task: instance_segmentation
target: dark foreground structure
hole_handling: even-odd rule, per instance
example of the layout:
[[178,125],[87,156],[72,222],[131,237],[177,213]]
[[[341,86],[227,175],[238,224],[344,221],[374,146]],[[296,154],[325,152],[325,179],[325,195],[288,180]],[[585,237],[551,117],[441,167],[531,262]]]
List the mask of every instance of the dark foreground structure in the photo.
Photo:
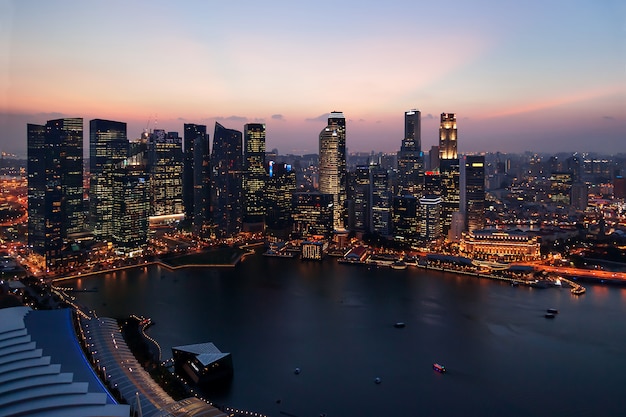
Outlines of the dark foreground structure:
[[213,384],[217,384],[228,379],[232,378],[233,372],[232,357],[230,353],[223,353],[212,343],[203,343],[173,347],[172,351],[175,369],[179,375],[184,375],[198,385]]

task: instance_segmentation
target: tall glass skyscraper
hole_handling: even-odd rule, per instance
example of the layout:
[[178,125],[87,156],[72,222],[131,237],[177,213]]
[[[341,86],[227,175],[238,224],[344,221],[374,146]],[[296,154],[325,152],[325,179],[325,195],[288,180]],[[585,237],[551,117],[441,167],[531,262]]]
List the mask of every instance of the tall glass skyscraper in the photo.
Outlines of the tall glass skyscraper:
[[440,118],[439,139],[439,150],[440,160],[447,159],[458,159],[457,148],[457,130],[456,117],[455,113],[442,113]]
[[151,216],[166,216],[183,214],[182,188],[183,168],[183,161],[182,138],[179,137],[177,132],[169,132],[167,133],[163,130],[154,130],[148,139],[148,168],[151,179],[151,196],[152,200],[151,209]]
[[220,237],[232,236],[242,231],[242,181],[243,167],[242,132],[227,128],[216,122],[211,157],[211,201],[213,224],[215,228],[215,234]]
[[186,224],[191,227],[195,234],[202,234],[202,231],[209,225],[210,201],[209,140],[206,131],[207,127],[204,125],[192,124],[184,124],[184,157],[183,180],[183,202],[185,213]]
[[244,229],[254,231],[262,231],[264,219],[266,212],[264,195],[267,177],[265,166],[265,152],[266,148],[265,144],[266,134],[265,124],[255,123],[244,125],[244,166],[243,187],[244,211],[243,215]]
[[398,183],[398,195],[421,195],[423,191],[424,175],[424,161],[423,154],[421,150],[421,137],[420,128],[421,124],[420,117],[420,112],[416,110],[405,111],[405,136],[402,142],[401,148],[397,155],[398,163],[398,171],[397,175]]
[[68,118],[48,121],[45,126],[31,124],[27,124],[28,160],[27,164],[28,180],[29,244],[35,252],[45,257],[45,261],[48,266],[53,266],[62,259],[63,241],[72,234],[84,231],[85,214],[83,202],[83,120],[79,118]]
[[89,154],[90,178],[89,201],[90,225],[95,237],[104,240],[112,239],[113,223],[113,215],[114,171],[119,168],[119,164],[127,157],[129,142],[127,136],[127,123],[98,119],[90,120],[90,142]]
[[333,214],[333,226],[335,230],[345,230],[345,205],[347,198],[347,179],[346,156],[346,126],[344,114],[340,112],[333,112],[329,115],[328,124],[320,133],[319,138],[319,191],[323,194],[329,194],[333,196],[334,207]]
[[485,159],[484,155],[466,155],[463,159],[461,175],[461,206],[465,214],[466,228],[470,232],[476,230],[483,229],[485,225]]

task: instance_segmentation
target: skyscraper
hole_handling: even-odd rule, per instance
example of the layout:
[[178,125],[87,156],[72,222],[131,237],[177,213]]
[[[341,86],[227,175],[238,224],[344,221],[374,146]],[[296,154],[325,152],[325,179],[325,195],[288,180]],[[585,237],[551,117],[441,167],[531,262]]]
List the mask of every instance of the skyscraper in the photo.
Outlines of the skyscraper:
[[340,112],[333,112],[329,114],[328,125],[320,132],[319,139],[319,191],[323,194],[332,194],[334,203],[333,206],[333,226],[335,230],[345,230],[345,203],[347,199],[347,178],[346,155],[346,127],[344,114]]
[[470,232],[485,228],[485,159],[484,155],[465,155],[463,161],[461,175],[461,184],[462,202],[461,206],[462,210],[465,214],[466,228]]
[[79,118],[50,120],[44,125],[27,124],[28,172],[28,212],[29,216],[28,233],[28,242],[34,252],[44,257],[47,266],[55,266],[62,258],[63,242],[72,234],[83,230],[85,215],[83,203],[83,143],[83,121]]
[[195,234],[202,234],[203,229],[208,225],[208,218],[210,210],[210,182],[209,159],[209,141],[205,125],[189,124],[184,124],[184,136],[183,140],[184,150],[183,187],[183,202],[185,213],[185,223],[190,226]]
[[244,162],[243,189],[244,211],[243,216],[244,230],[257,231],[262,231],[264,219],[266,212],[264,195],[267,175],[265,168],[265,141],[266,135],[265,124],[255,123],[244,125]]
[[390,189],[388,171],[384,168],[374,163],[370,167],[370,189],[371,193],[370,198],[371,205],[370,214],[370,223],[371,231],[382,236],[391,236],[391,200],[392,194]]
[[182,189],[183,163],[182,138],[179,137],[177,132],[167,132],[157,129],[152,132],[148,139],[148,167],[152,187],[151,194],[151,216],[167,216],[183,214]]
[[104,240],[112,239],[113,221],[113,215],[114,171],[119,168],[119,164],[127,157],[128,148],[127,129],[126,123],[99,119],[90,120],[89,164],[90,168],[89,208],[90,216],[90,225],[95,237]]
[[402,142],[401,148],[397,155],[398,163],[398,195],[419,195],[423,192],[424,170],[424,160],[421,148],[420,117],[420,112],[416,110],[405,111],[405,136]]
[[242,135],[240,131],[229,129],[216,122],[211,157],[211,199],[212,217],[216,235],[222,237],[231,236],[242,231],[242,180],[243,168]]
[[267,164],[268,177],[266,182],[265,191],[266,222],[268,234],[284,239],[288,239],[288,232],[291,220],[292,206],[292,196],[296,189],[296,172],[291,165],[284,163],[277,163],[270,160]]
[[457,130],[456,117],[455,113],[442,113],[440,118],[439,139],[439,150],[440,160],[447,159],[458,159],[457,150]]

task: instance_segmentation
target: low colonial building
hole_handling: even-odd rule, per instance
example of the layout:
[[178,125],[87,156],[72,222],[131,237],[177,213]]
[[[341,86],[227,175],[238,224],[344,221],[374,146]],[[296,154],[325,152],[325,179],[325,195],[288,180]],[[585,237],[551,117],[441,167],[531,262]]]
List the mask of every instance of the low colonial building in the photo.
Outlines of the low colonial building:
[[472,259],[489,260],[497,260],[503,262],[530,261],[535,260],[540,258],[540,243],[537,236],[520,230],[503,231],[492,229],[483,229],[470,232],[463,233],[460,243],[460,250],[462,254]]

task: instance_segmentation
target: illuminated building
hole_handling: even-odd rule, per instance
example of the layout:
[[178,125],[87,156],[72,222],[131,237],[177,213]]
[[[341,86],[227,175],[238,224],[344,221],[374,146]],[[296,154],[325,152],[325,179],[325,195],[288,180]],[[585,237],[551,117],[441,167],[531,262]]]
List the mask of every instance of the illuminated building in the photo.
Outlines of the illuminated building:
[[64,241],[73,234],[83,231],[85,216],[83,201],[83,121],[80,117],[47,121],[46,126],[27,124],[28,158],[27,166],[28,174],[28,210],[29,214],[28,241],[34,252],[45,257],[45,261],[48,266],[53,266],[61,260]]
[[570,192],[570,200],[572,207],[578,210],[584,211],[588,206],[589,201],[588,197],[589,189],[588,185],[584,183],[573,183]]
[[358,165],[351,176],[350,197],[351,204],[349,214],[349,222],[351,229],[357,232],[368,232],[370,228],[370,170],[369,165]]
[[461,253],[473,259],[486,260],[494,260],[506,262],[525,261],[530,261],[540,259],[540,244],[537,237],[528,233],[518,230],[505,232],[489,229],[471,231],[463,234],[460,244]]
[[393,196],[392,218],[393,230],[393,235],[395,240],[407,242],[414,242],[419,240],[419,234],[420,226],[419,222],[420,216],[420,207],[418,199],[414,196],[411,195]]
[[119,253],[132,254],[140,251],[147,244],[149,228],[150,198],[150,181],[144,165],[134,164],[125,161],[113,172],[113,205],[112,239]]
[[333,196],[333,222],[335,230],[345,230],[345,205],[347,197],[346,141],[346,126],[344,114],[340,112],[333,112],[329,114],[328,125],[320,132],[319,139],[319,192],[323,194],[329,194]]
[[460,168],[458,159],[442,159],[440,163],[441,199],[442,197],[441,214],[441,218],[442,234],[447,235],[451,225],[453,213],[459,211],[460,207]]
[[243,201],[244,207],[243,218],[244,230],[257,231],[262,231],[266,212],[264,195],[266,183],[267,173],[265,167],[265,145],[266,133],[265,124],[255,123],[244,125],[244,152]]
[[242,132],[233,129],[229,129],[216,122],[211,155],[211,203],[213,224],[217,237],[230,237],[242,231],[242,184],[243,164],[242,141]]
[[427,195],[419,199],[420,210],[419,223],[419,235],[422,240],[427,241],[432,241],[438,239],[442,235],[441,219],[442,197]]
[[101,240],[112,240],[112,235],[114,218],[113,212],[114,172],[117,165],[127,157],[129,142],[127,136],[127,124],[122,122],[98,119],[90,120],[90,143],[89,152],[90,176],[89,199],[90,225],[95,237]]
[[382,236],[390,236],[392,231],[391,228],[391,199],[392,195],[389,184],[388,170],[376,164],[370,164],[370,201],[371,205],[370,214],[370,231],[378,234]]
[[182,138],[179,137],[177,132],[167,132],[158,129],[153,131],[148,140],[148,169],[150,173],[151,193],[151,216],[167,216],[183,214],[182,188],[183,168]]
[[570,205],[570,194],[572,186],[572,174],[568,172],[554,172],[549,176],[550,186],[550,200],[555,203],[562,205]]
[[441,176],[439,172],[433,171],[426,171],[424,178],[424,195],[436,195],[440,196],[442,193]]
[[298,192],[293,194],[292,203],[292,238],[305,238],[316,237],[328,239],[333,235],[334,196],[330,194],[325,194],[317,192]]
[[197,344],[172,347],[172,357],[176,373],[183,376],[197,384],[201,385],[226,380],[232,377],[233,373],[232,354],[222,352],[212,343],[201,343]]
[[457,150],[457,132],[456,115],[453,113],[442,113],[440,118],[439,139],[439,152],[440,160],[449,159],[458,159]]
[[268,178],[265,188],[266,223],[268,234],[273,235],[280,230],[285,230],[289,228],[291,220],[292,206],[292,196],[296,189],[296,173],[292,166],[288,164],[269,161],[267,165]]
[[423,191],[424,173],[424,158],[421,149],[420,118],[420,112],[415,110],[405,112],[405,136],[402,142],[401,148],[397,155],[397,165],[398,195],[410,194],[419,196]]
[[326,251],[328,247],[328,241],[306,241],[301,244],[302,251],[301,258],[307,260],[322,260]]
[[484,228],[485,224],[485,159],[484,155],[468,155],[463,157],[462,161],[460,178],[461,184],[461,211],[464,213],[467,226],[466,230],[471,231]]
[[186,224],[191,227],[194,234],[201,235],[203,231],[210,223],[208,218],[210,210],[210,196],[209,191],[210,187],[209,166],[209,141],[205,125],[191,124],[184,124],[183,144],[184,146],[184,160],[182,190],[183,202]]

